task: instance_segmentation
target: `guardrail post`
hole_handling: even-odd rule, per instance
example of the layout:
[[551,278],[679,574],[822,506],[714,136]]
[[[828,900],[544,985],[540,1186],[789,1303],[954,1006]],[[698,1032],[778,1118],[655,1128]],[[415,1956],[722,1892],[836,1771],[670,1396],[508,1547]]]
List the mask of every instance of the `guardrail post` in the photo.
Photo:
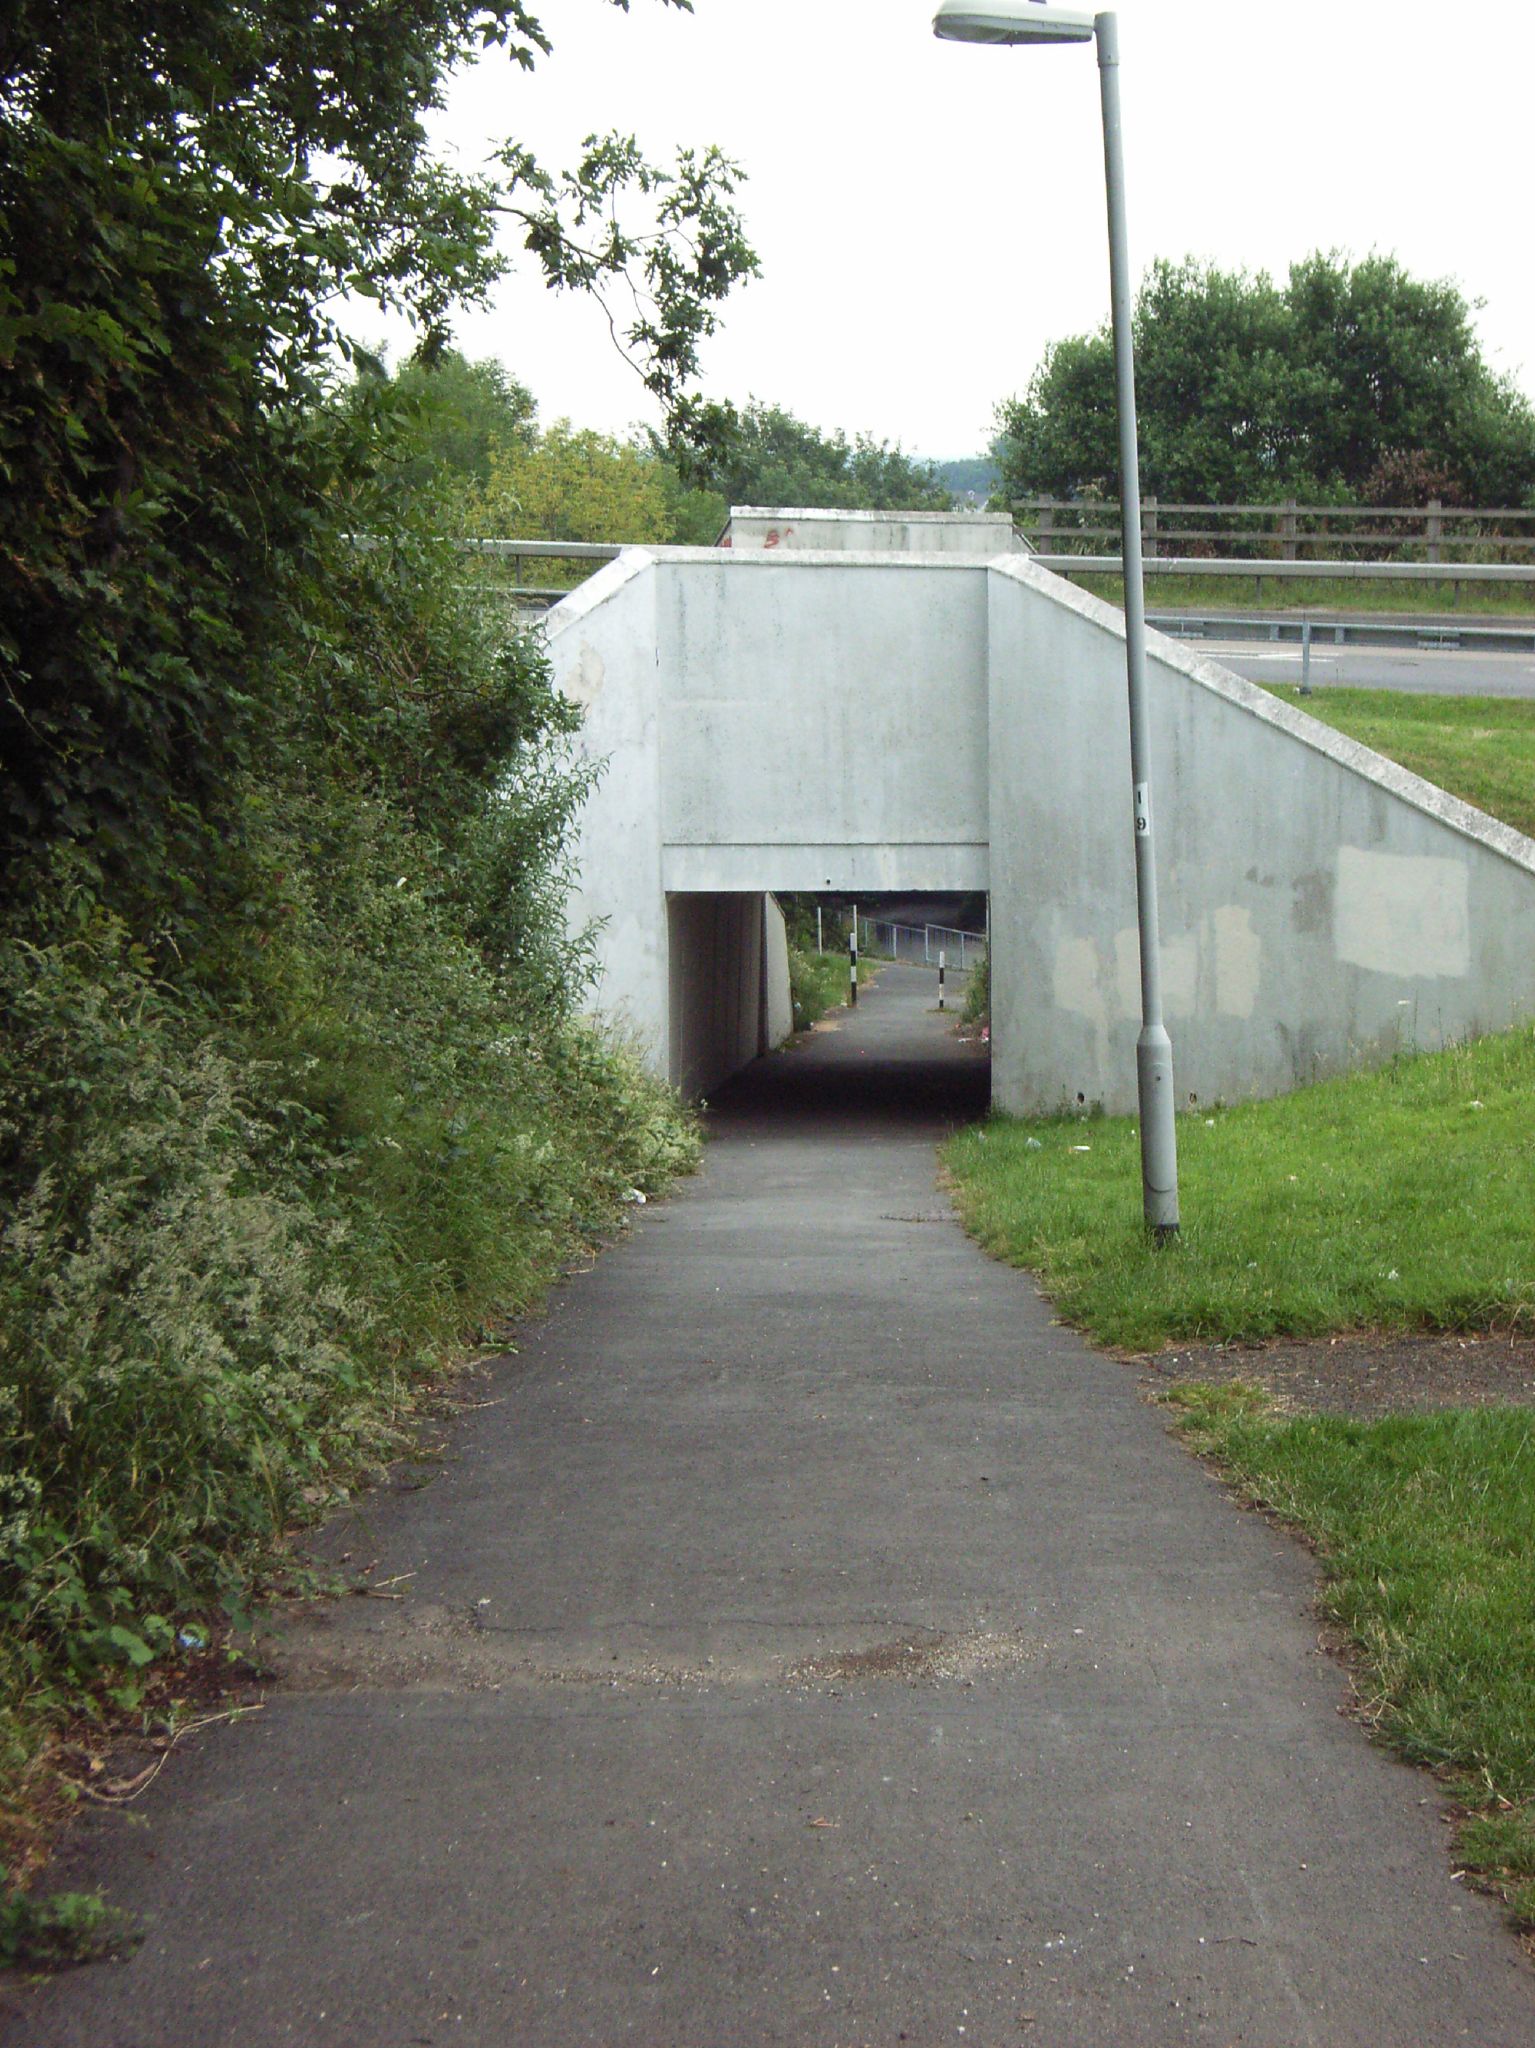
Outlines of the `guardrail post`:
[[1436,497],[1428,501],[1425,530],[1427,543],[1427,560],[1436,564],[1442,560],[1441,544],[1443,533],[1442,501]]
[[1158,554],[1159,516],[1158,518],[1159,502],[1157,496],[1149,496],[1143,499],[1144,520],[1143,525],[1143,550],[1145,557],[1155,559]]
[[1312,623],[1309,618],[1302,622],[1302,672],[1300,688],[1300,695],[1307,698],[1311,695],[1310,671],[1311,659]]
[[1037,544],[1040,552],[1051,552],[1048,543],[1054,531],[1054,509],[1053,500],[1046,498],[1038,502]]
[[1292,561],[1297,559],[1297,499],[1291,498],[1284,501],[1279,522],[1282,559]]

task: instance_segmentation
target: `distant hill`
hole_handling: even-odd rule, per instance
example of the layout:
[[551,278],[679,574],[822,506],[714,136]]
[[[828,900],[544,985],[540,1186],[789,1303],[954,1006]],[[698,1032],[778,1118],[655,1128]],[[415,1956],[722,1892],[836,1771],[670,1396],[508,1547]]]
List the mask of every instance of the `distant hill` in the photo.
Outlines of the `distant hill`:
[[932,466],[941,485],[958,500],[970,500],[983,507],[998,485],[998,465],[990,458],[985,456],[934,462]]

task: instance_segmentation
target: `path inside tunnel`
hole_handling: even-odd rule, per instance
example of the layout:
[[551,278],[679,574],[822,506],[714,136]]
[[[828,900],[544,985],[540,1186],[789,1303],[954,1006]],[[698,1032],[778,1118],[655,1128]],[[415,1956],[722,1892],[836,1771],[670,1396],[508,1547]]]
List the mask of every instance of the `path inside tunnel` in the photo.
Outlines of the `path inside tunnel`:
[[863,1130],[876,1136],[902,1131],[914,1138],[935,1139],[987,1113],[991,1069],[986,1046],[973,1037],[961,1038],[956,1028],[964,998],[965,982],[951,973],[946,979],[945,1011],[938,1011],[938,977],[934,968],[875,962],[876,978],[855,1008],[837,1008],[786,1049],[755,1062],[723,1086],[709,1105],[710,1132],[726,1140],[747,1136],[751,1126],[815,1126],[828,1141]]
[[57,1882],[104,1886],[148,1925],[138,1953],[28,1994],[15,2037],[41,2048],[261,2048],[271,2044],[850,2048],[850,2044],[1180,2044],[1526,2048],[1535,2018],[1535,1983],[1493,1907],[1453,1884],[1432,1781],[1386,1760],[1340,1712],[1345,1684],[1317,1643],[1311,1562],[1172,1443],[1125,1369],[1057,1326],[1027,1276],[990,1262],[957,1229],[938,1183],[935,1139],[985,1104],[985,1061],[955,1041],[920,972],[889,970],[853,1014],[738,1077],[713,1104],[703,1169],[561,1292],[455,1418],[443,1456],[361,1503],[327,1534],[388,1597],[338,1600],[281,1617],[264,1711],[187,1741],[132,1814],[94,1810],[76,1832]]

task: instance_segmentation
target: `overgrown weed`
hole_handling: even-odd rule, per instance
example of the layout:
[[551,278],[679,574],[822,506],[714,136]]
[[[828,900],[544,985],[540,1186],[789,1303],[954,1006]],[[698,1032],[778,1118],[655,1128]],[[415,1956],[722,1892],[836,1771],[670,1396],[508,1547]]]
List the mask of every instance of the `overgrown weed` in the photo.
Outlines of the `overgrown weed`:
[[366,1480],[403,1442],[416,1390],[483,1330],[527,1311],[571,1258],[610,1230],[630,1189],[654,1194],[697,1157],[697,1120],[626,1044],[586,1018],[587,952],[563,927],[564,839],[590,774],[567,750],[575,714],[553,695],[536,649],[502,645],[452,607],[451,560],[383,551],[337,562],[336,624],[275,728],[269,761],[231,795],[243,824],[199,902],[157,928],[134,889],[116,895],[81,848],[57,848],[0,915],[0,1808],[12,1872],[31,1864],[51,1792],[50,1741],[79,1715],[131,1715],[188,1648],[244,1605],[296,1527]]

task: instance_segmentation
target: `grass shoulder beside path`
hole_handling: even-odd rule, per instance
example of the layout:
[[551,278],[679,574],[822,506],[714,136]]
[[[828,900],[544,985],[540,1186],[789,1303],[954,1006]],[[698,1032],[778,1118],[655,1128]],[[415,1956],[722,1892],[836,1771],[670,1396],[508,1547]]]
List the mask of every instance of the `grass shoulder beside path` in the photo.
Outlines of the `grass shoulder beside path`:
[[1289,1096],[1178,1120],[1184,1229],[1177,1245],[1159,1252],[1142,1228],[1138,1138],[1132,1118],[995,1120],[960,1134],[946,1149],[957,1205],[968,1228],[991,1252],[1038,1272],[1062,1314],[1108,1346],[1150,1351],[1170,1342],[1257,1340],[1283,1332],[1316,1335],[1352,1327],[1482,1329],[1535,1318],[1535,1034],[1524,1029],[1432,1055],[1404,1057],[1381,1071],[1340,1077]]
[[1535,1419],[1526,1408],[1459,1409],[1363,1423],[1336,1417],[1279,1415],[1251,1388],[1174,1387],[1168,1395],[1190,1446],[1215,1459],[1244,1498],[1303,1531],[1317,1546],[1324,1579],[1323,1606],[1349,1652],[1360,1718],[1399,1756],[1435,1770],[1463,1810],[1455,1847],[1459,1863],[1508,1900],[1517,1926],[1535,1931]]
[[[806,1030],[832,1009],[847,1006],[850,990],[849,957],[845,951],[827,952],[800,949],[791,945],[789,949],[789,965],[793,1024],[796,1031]],[[858,986],[872,985],[879,963],[860,955],[858,963]]]
[[[1448,583],[1430,580],[1294,578],[1263,574],[1264,564],[1254,561],[1251,576],[1173,575],[1159,573],[1153,562],[1146,562],[1146,600],[1149,611],[1198,609],[1212,614],[1252,610],[1291,612],[1322,610],[1334,612],[1440,614],[1455,618],[1527,619],[1535,614],[1535,585],[1523,582],[1463,583],[1458,596]],[[1111,575],[1072,573],[1071,581],[1118,607],[1123,605],[1123,579]],[[1263,577],[1261,598],[1256,584]]]
[[[1484,1328],[1529,1323],[1535,1304],[1535,1034],[1523,1030],[1236,1109],[1179,1120],[1184,1228],[1178,1243],[1158,1250],[1142,1228],[1138,1137],[1131,1119],[994,1119],[951,1140],[946,1156],[961,1217],[991,1251],[1038,1272],[1062,1315],[1108,1344],[1148,1351],[1174,1340],[1230,1341],[1351,1329]],[[1465,1811],[1454,1849],[1460,1864],[1509,1900],[1517,1925],[1535,1931],[1535,1417],[1528,1408],[1455,1409],[1374,1420],[1279,1412],[1251,1387],[1181,1384],[1168,1389],[1190,1447],[1217,1460],[1238,1490],[1315,1542],[1324,1579],[1323,1603],[1349,1650],[1362,1721],[1402,1756],[1435,1769]]]

